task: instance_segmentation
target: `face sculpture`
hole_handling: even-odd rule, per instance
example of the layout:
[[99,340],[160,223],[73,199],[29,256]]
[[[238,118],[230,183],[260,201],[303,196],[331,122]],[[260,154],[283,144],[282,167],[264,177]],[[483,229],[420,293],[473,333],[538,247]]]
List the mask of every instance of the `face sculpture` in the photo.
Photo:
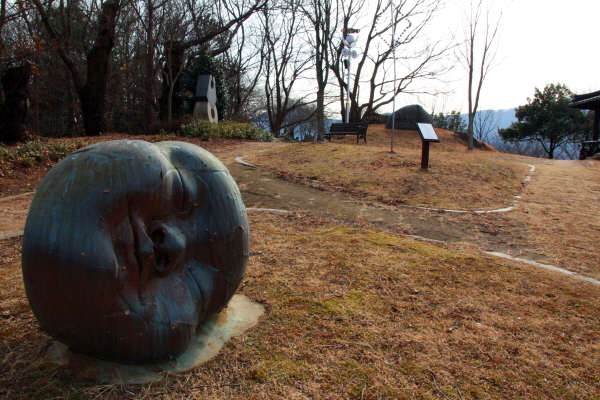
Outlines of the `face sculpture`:
[[121,140],[91,145],[72,154],[56,165],[44,179],[34,197],[26,224],[23,242],[22,265],[26,292],[32,309],[44,330],[54,338],[75,350],[90,356],[118,362],[140,364],[159,362],[175,357],[184,352],[198,325],[208,320],[226,306],[244,276],[249,252],[249,230],[246,212],[239,190],[224,165],[209,153],[195,145],[179,142],[151,143]]

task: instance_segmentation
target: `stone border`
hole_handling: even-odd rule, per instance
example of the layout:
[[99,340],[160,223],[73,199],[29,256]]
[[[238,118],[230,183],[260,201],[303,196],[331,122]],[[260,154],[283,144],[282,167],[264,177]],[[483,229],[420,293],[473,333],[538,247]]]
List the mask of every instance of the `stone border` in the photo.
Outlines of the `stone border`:
[[[497,257],[511,260],[521,262],[556,272],[562,273],[573,277],[596,285],[600,285],[600,281],[593,278],[581,275],[575,272],[547,264],[540,263],[532,260],[514,257],[505,253],[482,251],[486,254]],[[415,235],[406,235],[406,237],[418,240],[439,244],[444,244],[448,242],[427,238]],[[288,213],[293,212],[288,210],[259,208],[249,208],[246,210],[265,211],[284,213]]]
[[23,194],[12,196],[7,197],[3,198],[0,198],[0,202],[4,202],[9,201],[22,197],[30,195],[35,194],[35,190],[34,192],[28,192]]
[[498,252],[483,252],[485,253],[494,256],[511,260],[523,262],[531,265],[546,269],[564,274],[569,275],[593,284],[600,285],[600,281],[590,277],[583,276],[575,272],[547,264],[540,263],[532,260],[523,259],[511,256],[510,255]]
[[0,235],[0,240],[3,240],[21,236],[24,234],[24,233],[23,229],[22,231],[13,232]]
[[[513,205],[508,207],[498,209],[490,210],[478,210],[474,211],[456,210],[440,209],[423,207],[411,207],[413,208],[423,209],[433,211],[439,211],[455,213],[473,213],[477,214],[494,213],[506,212],[511,211],[515,208],[517,204],[519,199],[521,199],[521,195],[514,196]],[[528,164],[530,168],[529,173],[523,180],[522,187],[531,180],[531,174],[536,170],[535,166]],[[410,207],[412,206],[403,206],[406,207]]]

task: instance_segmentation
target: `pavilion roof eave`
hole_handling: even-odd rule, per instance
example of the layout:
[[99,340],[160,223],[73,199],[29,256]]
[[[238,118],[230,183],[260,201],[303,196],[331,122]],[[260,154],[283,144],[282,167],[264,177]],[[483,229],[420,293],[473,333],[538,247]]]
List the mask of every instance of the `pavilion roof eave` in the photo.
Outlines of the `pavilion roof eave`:
[[580,109],[595,110],[600,110],[600,91],[579,95],[575,95],[572,101],[569,105],[569,107]]

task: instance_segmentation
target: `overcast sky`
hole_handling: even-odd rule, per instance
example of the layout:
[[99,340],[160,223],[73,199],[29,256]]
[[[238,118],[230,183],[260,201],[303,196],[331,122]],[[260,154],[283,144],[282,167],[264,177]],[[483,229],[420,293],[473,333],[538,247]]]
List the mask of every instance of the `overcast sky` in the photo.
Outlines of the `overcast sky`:
[[[600,90],[600,47],[597,43],[600,21],[600,0],[513,0],[504,12],[500,27],[499,56],[501,63],[492,70],[483,87],[480,109],[503,109],[512,108],[526,103],[528,97],[533,97],[535,88],[542,88],[549,83],[564,83],[577,94]],[[448,6],[440,12],[435,22],[440,29],[456,30],[464,8],[468,9],[470,0],[448,0]],[[454,93],[445,100],[443,107],[448,111],[454,108],[466,113],[467,108],[466,81],[458,81],[449,85],[449,89],[454,89]],[[401,95],[397,99],[397,107],[411,103],[411,99]],[[459,66],[453,73],[457,78],[466,74]],[[501,8],[502,0],[495,0],[494,4]],[[437,108],[441,108],[439,101]]]

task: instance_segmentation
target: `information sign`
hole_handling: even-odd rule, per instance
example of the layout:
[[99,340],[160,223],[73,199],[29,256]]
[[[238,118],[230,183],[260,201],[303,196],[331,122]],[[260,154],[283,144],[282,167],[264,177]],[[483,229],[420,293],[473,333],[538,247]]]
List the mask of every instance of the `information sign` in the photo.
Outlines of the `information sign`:
[[430,142],[440,142],[440,140],[437,135],[434,129],[432,124],[428,123],[416,123],[420,134],[423,141]]

